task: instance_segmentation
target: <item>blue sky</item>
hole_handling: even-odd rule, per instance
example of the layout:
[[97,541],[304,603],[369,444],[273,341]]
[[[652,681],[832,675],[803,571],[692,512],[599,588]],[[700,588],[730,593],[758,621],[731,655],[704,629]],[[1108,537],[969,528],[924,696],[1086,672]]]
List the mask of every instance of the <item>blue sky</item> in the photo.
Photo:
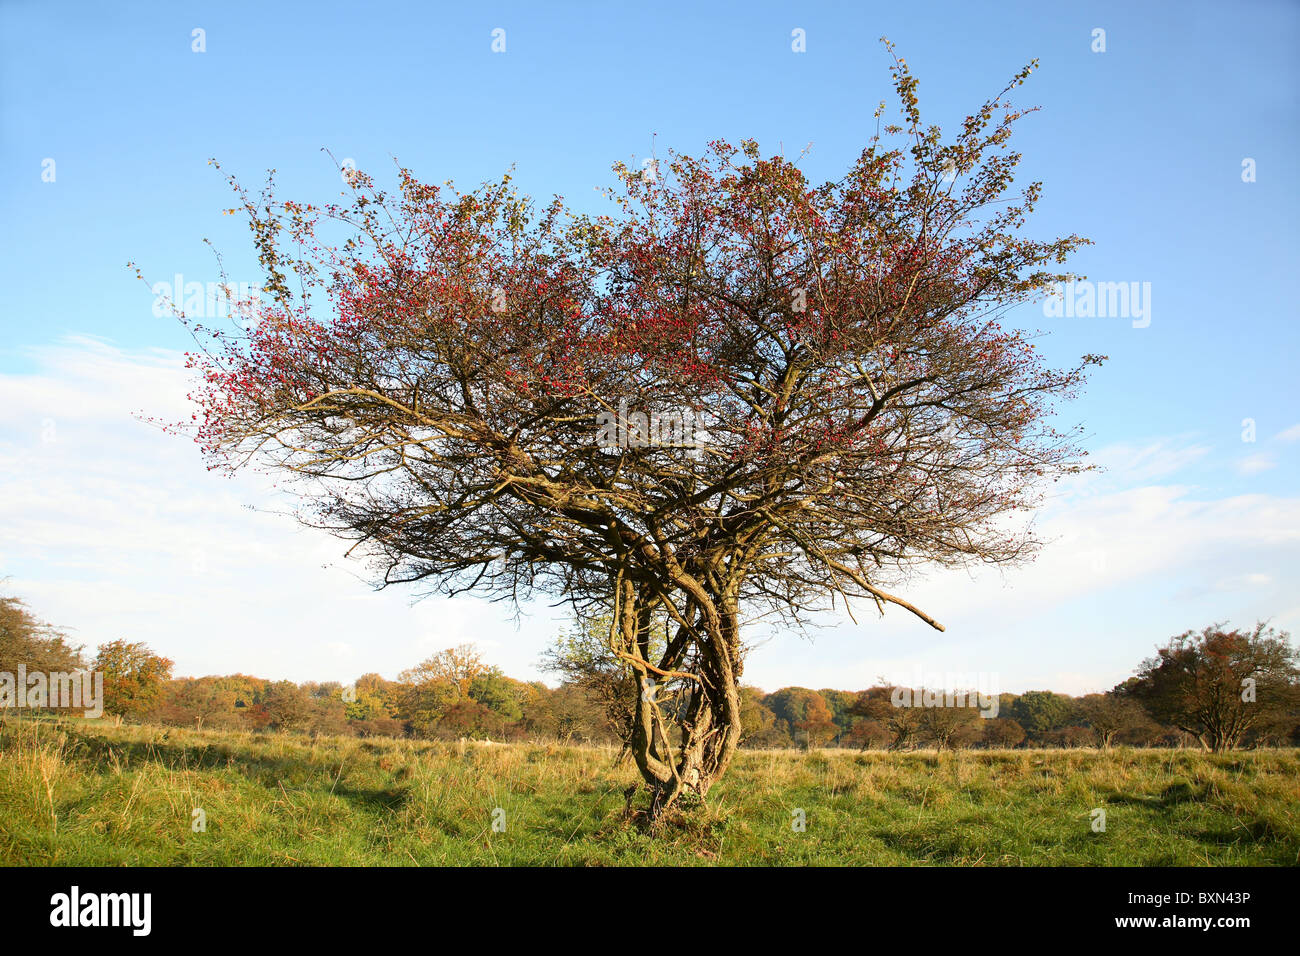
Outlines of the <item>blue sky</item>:
[[[514,166],[522,189],[598,212],[612,161],[639,164],[653,149],[700,152],[709,139],[756,137],[766,152],[812,150],[801,164],[814,181],[837,176],[871,134],[874,104],[889,97],[887,34],[918,75],[924,116],[949,127],[1033,57],[1042,63],[1018,99],[1043,108],[1018,127],[1024,177],[1047,184],[1032,230],[1042,236],[1075,231],[1096,241],[1073,264],[1092,280],[1150,283],[1150,324],[1137,329],[1127,317],[1052,319],[1027,306],[1012,321],[1051,330],[1043,349],[1060,363],[1094,351],[1111,357],[1064,419],[1082,422],[1105,473],[1058,490],[1039,517],[1052,544],[1035,566],[991,578],[950,575],[915,582],[911,590],[950,630],[940,637],[896,615],[833,624],[813,641],[758,630],[746,677],[761,685],[855,686],[911,670],[996,673],[1005,689],[1097,690],[1115,683],[1164,637],[1218,620],[1300,627],[1300,505],[1294,475],[1300,454],[1295,277],[1300,241],[1299,5],[1291,3],[831,4],[470,4],[8,3],[0,19],[0,437],[0,569],[8,588],[91,645],[121,636],[147,640],[186,673],[246,671],[275,677],[347,679],[370,669],[391,675],[435,649],[471,639],[511,674],[536,677],[535,662],[560,617],[536,608],[515,627],[497,607],[470,600],[410,605],[408,594],[371,595],[337,545],[269,513],[275,496],[253,478],[231,481],[207,475],[194,449],[135,420],[133,411],[186,418],[178,357],[188,340],[124,264],[134,259],[150,280],[216,281],[211,238],[235,281],[259,280],[244,224],[219,212],[231,199],[209,156],[252,186],[273,166],[283,195],[317,203],[343,188],[323,147],[383,179],[396,157],[424,179],[472,185]],[[806,31],[806,53],[792,52],[792,30]],[[505,30],[505,53],[491,51],[495,28]],[[205,52],[192,51],[194,29],[204,30]],[[1105,52],[1093,52],[1095,29],[1105,30]],[[1244,160],[1254,160],[1255,182],[1242,181]]]

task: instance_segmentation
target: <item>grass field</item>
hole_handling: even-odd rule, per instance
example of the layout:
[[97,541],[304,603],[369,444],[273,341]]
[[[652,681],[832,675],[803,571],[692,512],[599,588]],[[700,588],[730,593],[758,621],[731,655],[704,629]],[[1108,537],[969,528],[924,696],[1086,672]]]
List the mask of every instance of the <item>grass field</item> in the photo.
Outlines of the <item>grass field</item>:
[[[8,717],[0,720],[0,865],[633,865],[1223,865],[1300,863],[1300,752],[1269,750],[1218,755],[1166,750],[1067,751],[970,751],[957,753],[742,752],[707,802],[651,837],[626,819],[624,791],[636,778],[634,767],[615,767],[612,749],[537,745],[489,745],[215,732]],[[1105,832],[1093,831],[1093,810],[1105,810]],[[196,832],[195,808],[202,809],[207,829]],[[801,809],[807,829],[794,829]]]

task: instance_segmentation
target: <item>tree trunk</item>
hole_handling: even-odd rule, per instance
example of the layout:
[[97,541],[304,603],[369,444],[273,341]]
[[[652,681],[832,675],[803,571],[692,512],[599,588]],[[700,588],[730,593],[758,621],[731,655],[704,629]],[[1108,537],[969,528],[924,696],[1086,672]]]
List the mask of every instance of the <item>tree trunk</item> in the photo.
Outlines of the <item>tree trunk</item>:
[[[629,746],[650,795],[646,818],[654,825],[686,793],[703,800],[714,783],[725,773],[740,742],[741,728],[738,684],[741,668],[739,656],[738,617],[734,608],[724,608],[712,624],[705,614],[679,627],[678,635],[658,667],[648,661],[650,614],[654,607],[627,581],[620,590],[619,627],[624,653],[638,679],[639,692],[635,704]],[[659,681],[677,680],[683,687],[672,700],[659,698]],[[691,661],[684,672],[676,669],[689,656]]]

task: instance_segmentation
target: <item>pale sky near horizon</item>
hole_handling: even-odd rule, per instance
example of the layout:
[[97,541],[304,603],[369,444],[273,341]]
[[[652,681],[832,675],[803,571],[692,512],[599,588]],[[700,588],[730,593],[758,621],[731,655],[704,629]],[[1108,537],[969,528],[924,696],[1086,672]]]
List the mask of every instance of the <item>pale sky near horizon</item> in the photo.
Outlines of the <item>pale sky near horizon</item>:
[[[229,3],[97,5],[8,2],[0,20],[0,416],[0,587],[91,646],[120,637],[146,641],[187,675],[242,672],[277,678],[348,681],[369,670],[390,677],[436,650],[469,640],[512,677],[548,679],[536,663],[566,614],[531,605],[516,627],[506,608],[471,598],[414,602],[409,592],[371,590],[339,541],[295,526],[259,478],[210,475],[194,447],[136,418],[187,419],[184,333],[124,264],[136,260],[150,281],[216,281],[211,237],[235,281],[258,282],[251,245],[209,156],[252,185],[276,166],[282,195],[318,203],[342,188],[323,147],[384,178],[395,156],[425,179],[473,184],[514,166],[521,189],[595,211],[614,160],[637,164],[654,149],[699,153],[709,139],[756,137],[767,152],[811,150],[801,165],[815,181],[836,176],[867,140],[875,103],[889,97],[888,57],[876,38],[887,33],[919,77],[922,116],[950,127],[1033,56],[1042,62],[1017,101],[1042,106],[1016,133],[1026,176],[1046,183],[1032,235],[1078,232],[1095,240],[1071,265],[1094,280],[1150,283],[1150,323],[1016,311],[1016,324],[1050,330],[1043,351],[1060,364],[1094,351],[1111,357],[1060,421],[1086,425],[1085,447],[1105,470],[1057,487],[1037,518],[1047,548],[1031,566],[992,574],[945,573],[911,583],[905,594],[949,627],[940,635],[899,611],[833,620],[811,640],[754,627],[745,680],[770,690],[789,685],[854,689],[915,674],[994,675],[1000,689],[1107,690],[1171,635],[1219,621],[1300,630],[1299,406],[1294,369],[1298,343],[1300,6],[1291,3],[1007,5],[992,13],[977,4],[663,4],[593,13],[583,4],[502,4],[447,12],[419,3],[277,5]],[[505,29],[506,52],[492,53],[493,29]],[[794,29],[805,31],[806,53],[790,49]],[[204,30],[205,52],[192,52],[194,29]]]

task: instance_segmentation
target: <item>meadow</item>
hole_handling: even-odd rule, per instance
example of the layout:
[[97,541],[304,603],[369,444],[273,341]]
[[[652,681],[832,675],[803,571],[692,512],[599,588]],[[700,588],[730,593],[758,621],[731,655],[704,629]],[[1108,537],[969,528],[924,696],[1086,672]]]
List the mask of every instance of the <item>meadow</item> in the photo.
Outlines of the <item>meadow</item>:
[[628,817],[625,791],[638,776],[613,748],[528,744],[488,744],[175,729],[98,721],[0,717],[0,865],[309,865],[1063,865],[1174,866],[1297,865],[1300,861],[1300,751],[1256,749],[1219,755],[1183,750],[989,750],[948,752],[742,751],[704,806],[688,808],[652,835]]

